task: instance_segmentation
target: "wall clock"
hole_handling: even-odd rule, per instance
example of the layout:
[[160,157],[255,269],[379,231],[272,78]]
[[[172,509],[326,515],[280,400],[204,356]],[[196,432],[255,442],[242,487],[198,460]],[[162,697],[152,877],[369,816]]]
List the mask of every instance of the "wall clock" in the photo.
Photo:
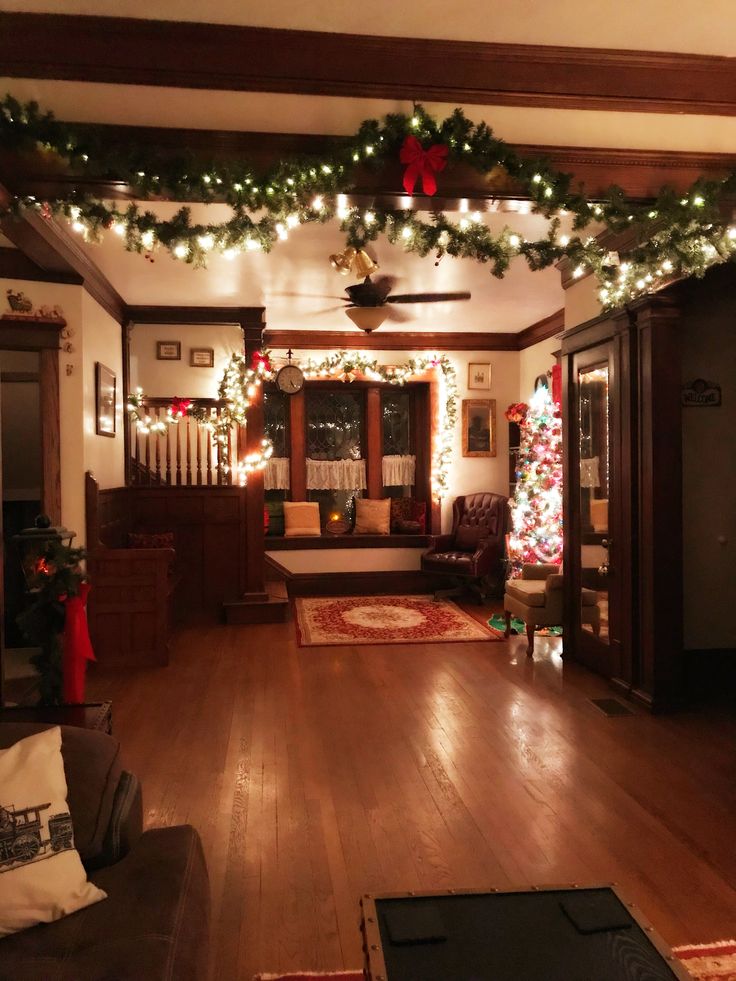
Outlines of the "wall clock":
[[278,372],[275,379],[276,384],[279,390],[288,395],[293,395],[301,391],[304,385],[304,376],[302,371],[298,366],[291,363],[292,351],[288,350],[289,363],[281,368]]

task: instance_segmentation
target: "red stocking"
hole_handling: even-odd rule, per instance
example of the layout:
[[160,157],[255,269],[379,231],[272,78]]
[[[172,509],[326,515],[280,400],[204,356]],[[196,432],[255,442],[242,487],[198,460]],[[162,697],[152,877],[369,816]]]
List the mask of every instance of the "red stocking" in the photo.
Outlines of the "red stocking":
[[90,589],[89,583],[81,583],[78,596],[67,597],[65,601],[66,612],[64,634],[63,675],[63,692],[64,702],[68,704],[78,704],[84,702],[85,677],[87,661],[95,659],[90,640],[85,607]]

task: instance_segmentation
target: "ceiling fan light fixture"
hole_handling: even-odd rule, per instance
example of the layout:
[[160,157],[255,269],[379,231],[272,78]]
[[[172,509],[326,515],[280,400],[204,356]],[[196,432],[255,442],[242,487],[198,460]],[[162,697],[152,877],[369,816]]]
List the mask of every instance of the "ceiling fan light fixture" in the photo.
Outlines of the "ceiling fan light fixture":
[[380,327],[389,314],[383,306],[374,307],[348,307],[344,310],[347,315],[355,325],[368,334]]

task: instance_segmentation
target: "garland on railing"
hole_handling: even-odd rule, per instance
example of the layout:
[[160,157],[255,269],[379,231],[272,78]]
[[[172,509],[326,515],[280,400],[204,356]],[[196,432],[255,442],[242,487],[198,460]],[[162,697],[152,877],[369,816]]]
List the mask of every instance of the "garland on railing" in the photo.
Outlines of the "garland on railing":
[[[336,142],[320,161],[298,157],[282,160],[265,173],[221,162],[201,163],[190,155],[167,159],[143,146],[123,148],[104,144],[103,128],[72,126],[41,112],[36,102],[21,104],[9,95],[0,102],[0,145],[17,150],[39,147],[67,159],[79,175],[125,182],[140,199],[163,195],[178,201],[227,202],[233,209],[232,217],[221,223],[192,223],[190,208],[182,206],[170,220],[132,204],[123,209],[73,187],[45,203],[30,197],[18,197],[11,206],[18,210],[34,206],[47,215],[64,215],[78,233],[93,239],[109,229],[123,238],[126,249],[150,255],[159,245],[187,263],[202,264],[213,250],[231,258],[244,251],[268,251],[301,223],[339,218],[349,244],[359,247],[383,234],[412,252],[470,258],[490,264],[492,274],[502,278],[514,256],[522,256],[533,271],[569,258],[576,277],[593,270],[601,283],[600,298],[605,309],[622,305],[674,276],[702,276],[709,266],[736,256],[736,228],[724,222],[719,208],[724,197],[736,191],[736,171],[721,180],[698,179],[684,195],[664,186],[650,204],[628,200],[621,189],[613,185],[597,200],[589,199],[581,189],[573,189],[571,175],[557,171],[541,160],[522,158],[484,123],[473,124],[459,108],[439,123],[418,105],[411,115],[389,114],[381,121],[365,119],[354,136]],[[465,215],[456,223],[440,212],[432,212],[426,220],[418,215],[432,203],[426,196],[404,210],[351,207],[346,198],[358,167],[379,168],[398,159],[410,136],[432,149],[447,148],[446,160],[466,164],[483,174],[502,167],[531,201],[533,210],[551,220],[547,236],[530,242],[508,228],[495,235],[484,223],[480,212]],[[613,232],[637,228],[638,242],[624,257],[603,248],[594,236],[561,235],[558,215],[571,214],[574,233],[596,223]]]
[[195,400],[175,398],[163,417],[152,417],[146,409],[146,397],[141,386],[128,395],[126,405],[129,417],[142,435],[161,435],[185,417],[193,418],[204,428],[210,430],[217,445],[220,459],[224,460],[222,472],[229,473],[232,469],[241,485],[246,485],[248,473],[264,468],[273,453],[273,446],[269,440],[263,439],[259,450],[250,453],[234,464],[229,458],[229,435],[234,425],[245,426],[247,422],[247,411],[255,396],[259,386],[273,374],[269,359],[268,352],[255,352],[249,367],[244,356],[237,354],[232,355],[226,367],[218,389],[218,396],[224,403],[220,415],[213,420],[207,406]]
[[[273,452],[273,445],[265,438],[259,450],[249,454],[235,465],[228,458],[228,433],[233,425],[246,426],[248,410],[260,385],[274,375],[267,352],[255,352],[250,368],[242,355],[233,354],[227,363],[218,391],[218,396],[224,403],[220,417],[212,421],[205,407],[192,400],[175,399],[163,418],[154,418],[146,412],[146,398],[141,387],[127,397],[127,411],[142,435],[162,434],[185,417],[192,417],[211,430],[226,461],[224,469],[227,474],[232,466],[242,486],[246,483],[248,474],[265,467]],[[432,491],[439,499],[448,491],[448,475],[452,455],[454,430],[457,422],[457,385],[455,367],[446,355],[435,354],[419,356],[399,365],[383,365],[363,353],[339,351],[317,362],[310,358],[300,365],[307,379],[338,377],[345,382],[352,382],[359,374],[367,378],[396,385],[404,385],[412,378],[431,369],[438,369],[441,384],[440,399],[439,437],[433,455],[431,467]]]

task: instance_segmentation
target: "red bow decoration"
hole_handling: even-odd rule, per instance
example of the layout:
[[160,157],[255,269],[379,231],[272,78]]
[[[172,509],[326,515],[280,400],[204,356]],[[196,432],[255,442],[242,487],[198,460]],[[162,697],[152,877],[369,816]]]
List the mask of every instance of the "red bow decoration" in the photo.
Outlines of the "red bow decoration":
[[174,418],[181,418],[186,416],[192,404],[192,400],[175,398],[172,403],[171,409],[171,413]]
[[437,188],[435,174],[445,169],[447,161],[448,148],[441,144],[435,144],[425,151],[416,137],[409,134],[405,139],[400,152],[400,161],[407,166],[403,180],[403,185],[407,194],[413,194],[417,179],[421,176],[423,193],[430,195],[435,195]]
[[89,583],[83,582],[79,588],[79,595],[75,596],[59,597],[65,605],[65,619],[63,649],[63,692],[64,702],[68,704],[79,704],[84,702],[85,677],[87,660],[96,660],[91,644],[85,608],[90,588]]
[[267,355],[260,351],[254,351],[252,357],[251,370],[258,371],[259,367],[262,365],[265,372],[271,372],[271,366]]

